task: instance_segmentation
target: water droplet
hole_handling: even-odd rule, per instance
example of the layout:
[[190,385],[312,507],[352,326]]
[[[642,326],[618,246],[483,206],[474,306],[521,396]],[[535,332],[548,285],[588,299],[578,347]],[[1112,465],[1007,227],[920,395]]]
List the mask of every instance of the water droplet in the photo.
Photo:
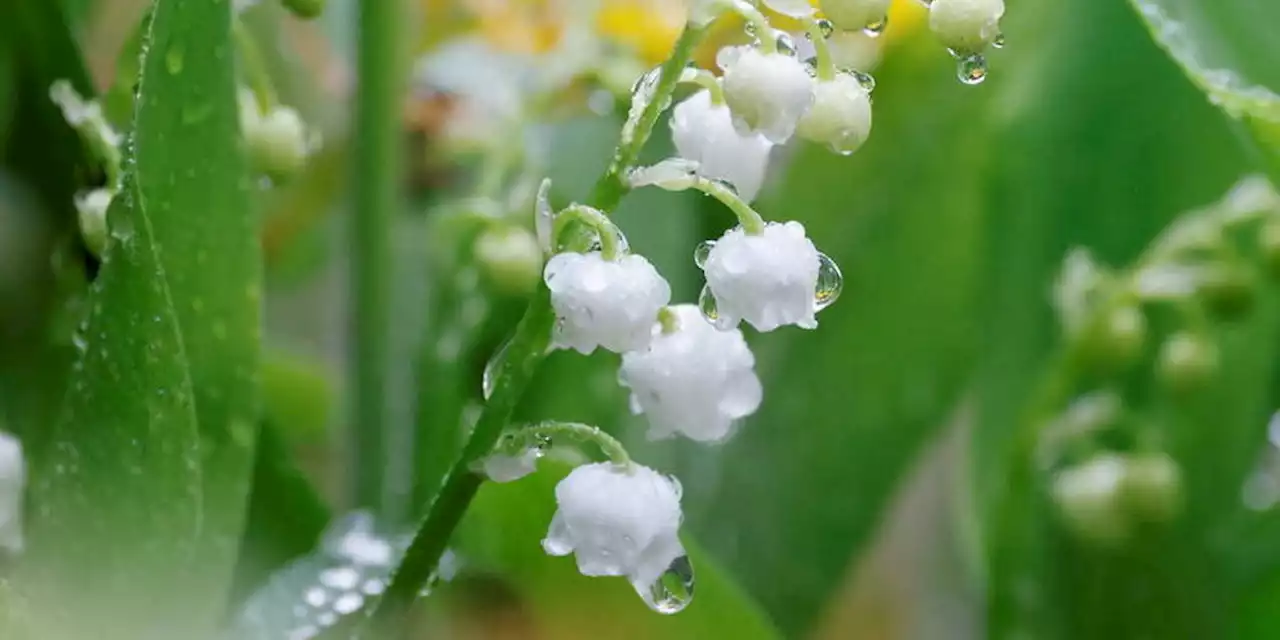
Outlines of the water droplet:
[[823,37],[827,38],[831,37],[835,29],[834,25],[830,20],[824,19],[817,20],[818,29]]
[[743,28],[745,34],[751,37],[756,37],[757,33],[757,29],[755,23],[749,21],[745,21]]
[[797,48],[793,38],[788,34],[784,32],[779,32],[776,39],[777,50],[781,54],[794,57],[796,54]]
[[858,82],[861,87],[869,93],[875,89],[876,85],[876,80],[872,75],[858,70],[850,70],[848,73]]
[[485,365],[482,375],[482,391],[484,399],[488,400],[492,395],[502,368],[506,360],[510,345],[510,340],[508,340],[494,353]]
[[843,285],[843,276],[837,264],[827,255],[819,253],[819,268],[818,279],[815,291],[815,304],[816,310],[822,310],[834,303],[840,296]]
[[700,268],[704,268],[711,251],[717,243],[713,240],[706,240],[698,244],[694,251],[694,263]]
[[991,43],[991,46],[997,49],[1003,48],[1005,45],[1005,37],[1003,33],[999,34],[998,33]]
[[699,308],[703,316],[708,320],[714,322],[718,321],[719,315],[717,305],[717,301],[709,285],[704,285],[700,293],[698,303]]
[[668,568],[650,585],[634,585],[642,600],[654,611],[668,615],[680,612],[692,601],[694,595],[695,579],[693,567],[686,555],[681,555],[672,561]]
[[112,208],[109,212],[117,212],[114,216],[109,216],[108,223],[109,233],[112,238],[123,245],[129,246],[134,236],[135,231],[132,216],[122,208]]
[[868,24],[863,29],[864,34],[872,38],[879,37],[885,30],[887,28],[888,20],[887,15],[878,20]]
[[974,85],[981,84],[986,78],[988,74],[987,64],[985,58],[980,54],[971,54],[958,58],[957,66],[957,78],[963,83],[967,85]]
[[83,353],[88,349],[88,342],[83,333],[77,331],[72,334],[72,341],[73,345],[77,351]]
[[166,67],[171,74],[180,74],[184,65],[184,57],[181,49],[176,47],[168,50],[165,57]]

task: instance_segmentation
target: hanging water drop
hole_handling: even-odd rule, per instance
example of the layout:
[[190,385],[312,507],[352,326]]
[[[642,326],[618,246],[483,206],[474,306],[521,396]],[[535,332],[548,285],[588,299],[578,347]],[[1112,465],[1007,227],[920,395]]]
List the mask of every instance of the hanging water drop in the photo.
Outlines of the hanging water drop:
[[888,25],[888,17],[886,16],[863,27],[863,31],[865,35],[872,38],[876,38],[883,34]]
[[970,85],[975,85],[980,84],[986,79],[988,72],[987,64],[983,55],[979,54],[970,54],[959,58],[957,64],[957,77],[963,84]]
[[485,400],[489,399],[493,392],[497,381],[507,357],[510,345],[510,340],[508,340],[490,357],[485,366],[482,375],[482,393]]
[[830,38],[833,34],[835,30],[834,24],[830,20],[824,19],[819,19],[816,23],[820,33],[825,38]]
[[991,45],[993,48],[1000,49],[1005,46],[1005,37],[1003,33],[999,34],[992,40]]
[[840,296],[843,285],[843,276],[837,264],[827,255],[819,253],[819,268],[817,284],[815,288],[815,310],[822,310],[834,303]]
[[784,32],[779,32],[776,38],[777,51],[784,55],[794,57],[797,52],[797,48],[794,39],[788,34]]
[[848,73],[858,82],[861,87],[869,93],[875,89],[876,85],[876,80],[872,75],[858,70],[850,70]]
[[698,304],[700,310],[703,316],[709,321],[714,323],[718,321],[719,316],[716,298],[709,285],[704,285],[699,295]]
[[669,615],[681,612],[692,600],[694,595],[695,579],[693,567],[686,555],[681,555],[672,561],[665,571],[653,582],[647,585],[632,583],[643,600],[653,611]]
[[713,240],[707,240],[698,244],[694,251],[694,263],[700,268],[704,268],[711,251],[717,243]]

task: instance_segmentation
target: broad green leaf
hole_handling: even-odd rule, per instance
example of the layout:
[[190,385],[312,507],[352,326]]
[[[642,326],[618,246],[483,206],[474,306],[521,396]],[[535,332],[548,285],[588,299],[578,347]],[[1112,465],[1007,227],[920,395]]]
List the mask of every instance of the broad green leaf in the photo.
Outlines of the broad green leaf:
[[1280,180],[1280,39],[1275,36],[1280,20],[1280,4],[1267,0],[1130,0],[1151,31],[1152,35],[1214,103],[1242,123],[1257,143],[1273,181]]
[[59,416],[34,451],[29,552],[22,566],[23,585],[30,585],[37,609],[60,633],[103,637],[200,636],[222,615],[241,534],[257,425],[260,252],[240,147],[233,67],[229,47],[230,11],[225,3],[162,0],[155,5],[147,37],[124,186],[107,215],[112,238],[91,293],[91,310],[79,338],[84,347],[75,364]]
[[624,578],[591,578],[580,575],[572,558],[547,556],[540,545],[555,510],[554,486],[569,470],[565,464],[544,460],[537,473],[510,484],[485,483],[453,540],[466,572],[492,572],[511,587],[533,621],[538,638],[644,638],[695,639],[718,637],[747,640],[779,638],[767,616],[687,534],[684,539],[696,573],[695,599],[680,613],[663,616],[648,609]]

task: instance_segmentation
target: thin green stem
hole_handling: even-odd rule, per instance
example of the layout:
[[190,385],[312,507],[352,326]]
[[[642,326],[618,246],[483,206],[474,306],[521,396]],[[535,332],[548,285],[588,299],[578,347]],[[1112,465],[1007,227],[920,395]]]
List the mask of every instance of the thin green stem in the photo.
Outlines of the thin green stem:
[[810,39],[814,46],[816,57],[816,69],[818,80],[829,81],[835,78],[836,70],[827,39],[818,20],[809,17],[805,22],[805,27]]
[[608,217],[598,210],[593,208],[575,204],[568,207],[556,216],[553,226],[553,244],[556,249],[560,249],[567,240],[568,231],[574,224],[580,224],[594,230],[600,240],[602,257],[606,260],[616,260],[619,256],[621,243],[619,230]]
[[630,464],[630,457],[620,442],[597,427],[581,423],[548,421],[522,428],[520,432],[535,437],[567,437],[595,444],[612,462],[622,465]]
[[[507,348],[507,355],[498,372],[492,392],[465,447],[453,466],[427,512],[397,571],[373,610],[368,623],[378,638],[399,631],[403,616],[422,588],[434,575],[440,557],[484,479],[472,470],[475,462],[492,451],[547,351],[555,318],[550,302],[550,292],[543,282],[524,314]],[[646,107],[630,139],[620,145],[608,170],[596,183],[590,205],[603,211],[611,211],[629,189],[626,179],[661,112],[673,92],[682,71],[692,57],[693,51],[705,32],[705,28],[686,26],[670,58],[663,64],[653,101]],[[365,0],[370,5],[382,0]]]
[[253,36],[237,15],[232,19],[232,33],[239,56],[244,68],[244,72],[256,100],[258,108],[261,114],[266,114],[277,104],[277,100],[267,65]]
[[755,6],[745,0],[734,0],[732,4],[733,11],[739,14],[755,31],[759,40],[760,49],[765,53],[777,53],[777,39],[772,28],[764,14]]
[[386,434],[389,427],[386,391],[389,374],[391,314],[390,285],[392,270],[391,236],[393,219],[399,205],[398,187],[401,171],[399,116],[402,92],[399,58],[403,19],[402,0],[363,0],[360,4],[355,150],[355,207],[351,214],[351,249],[350,302],[353,308],[351,344],[352,380],[354,388],[354,413],[350,427],[353,472],[352,497],[356,505],[386,510],[389,501],[386,495]]
[[722,182],[705,178],[700,176],[696,176],[690,179],[690,188],[700,191],[705,194],[715,198],[728,207],[738,219],[745,232],[749,235],[758,235],[763,232],[767,222],[747,203],[741,199],[735,191]]
[[709,91],[711,103],[714,105],[721,105],[724,101],[723,90],[717,77],[712,73],[704,69],[700,69],[686,68],[682,73],[680,83],[695,84]]
[[597,181],[591,193],[588,204],[607,213],[613,210],[630,189],[627,176],[638,160],[640,152],[647,141],[666,103],[673,92],[696,48],[706,34],[707,28],[687,24],[676,42],[672,55],[663,63],[653,99],[645,108],[635,127],[632,137],[620,143],[606,173]]

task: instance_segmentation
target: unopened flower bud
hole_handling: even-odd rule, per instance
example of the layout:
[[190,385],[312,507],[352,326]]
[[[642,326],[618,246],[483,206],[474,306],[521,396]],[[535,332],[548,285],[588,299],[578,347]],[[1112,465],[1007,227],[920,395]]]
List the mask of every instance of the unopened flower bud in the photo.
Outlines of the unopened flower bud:
[[1218,352],[1215,344],[1202,334],[1190,332],[1179,332],[1170,336],[1161,347],[1157,363],[1157,372],[1163,382],[1175,391],[1187,392],[1202,388],[1211,379],[1218,367]]
[[295,175],[304,164],[309,151],[308,136],[305,125],[297,111],[287,106],[276,106],[265,114],[259,114],[255,109],[246,114],[242,103],[241,122],[250,160],[255,169],[275,179],[283,179]]
[[511,226],[495,226],[485,230],[476,239],[473,250],[475,258],[488,280],[501,292],[513,295],[529,294],[536,285],[543,266],[541,250],[534,235],[523,227]]
[[1000,36],[999,22],[1004,12],[1004,0],[932,0],[929,11],[929,26],[944,46],[958,53],[979,53]]
[[817,82],[814,89],[814,103],[810,109],[800,120],[797,131],[800,136],[808,140],[829,146],[833,151],[842,155],[849,155],[858,149],[869,136],[872,123],[872,114],[870,94],[857,78],[850,74],[840,73],[831,80]]
[[1122,491],[1126,470],[1125,458],[1112,454],[1102,454],[1074,467],[1059,472],[1053,481],[1052,495],[1063,524],[1076,536],[1083,541],[1105,547],[1114,547],[1126,541],[1131,534],[1131,522],[1125,509]]
[[848,30],[861,30],[869,26],[883,23],[888,15],[891,0],[820,0],[820,6],[825,17],[841,29]]
[[1254,275],[1243,268],[1228,267],[1208,271],[1200,276],[1197,285],[1197,293],[1215,316],[1228,320],[1238,319],[1246,315],[1252,310],[1256,295],[1256,285]]
[[1138,519],[1151,523],[1166,523],[1174,519],[1181,511],[1183,500],[1181,472],[1177,463],[1167,453],[1137,454],[1127,457],[1122,489],[1125,503],[1132,515]]
[[739,46],[722,49],[716,59],[724,71],[722,86],[725,101],[731,109],[734,126],[744,135],[755,131],[776,144],[785,143],[793,134],[799,120],[813,103],[813,81],[803,63],[791,56],[780,53],[764,53],[755,47]]
[[107,211],[114,195],[111,190],[104,188],[99,188],[77,194],[74,199],[75,206],[77,210],[79,226],[85,245],[95,257],[102,257],[106,247],[108,230],[106,217]]
[[1089,327],[1081,339],[1087,362],[1100,371],[1112,372],[1121,370],[1134,362],[1141,353],[1145,343],[1147,330],[1146,320],[1140,308],[1135,305],[1123,305],[1110,310],[1099,324]]

